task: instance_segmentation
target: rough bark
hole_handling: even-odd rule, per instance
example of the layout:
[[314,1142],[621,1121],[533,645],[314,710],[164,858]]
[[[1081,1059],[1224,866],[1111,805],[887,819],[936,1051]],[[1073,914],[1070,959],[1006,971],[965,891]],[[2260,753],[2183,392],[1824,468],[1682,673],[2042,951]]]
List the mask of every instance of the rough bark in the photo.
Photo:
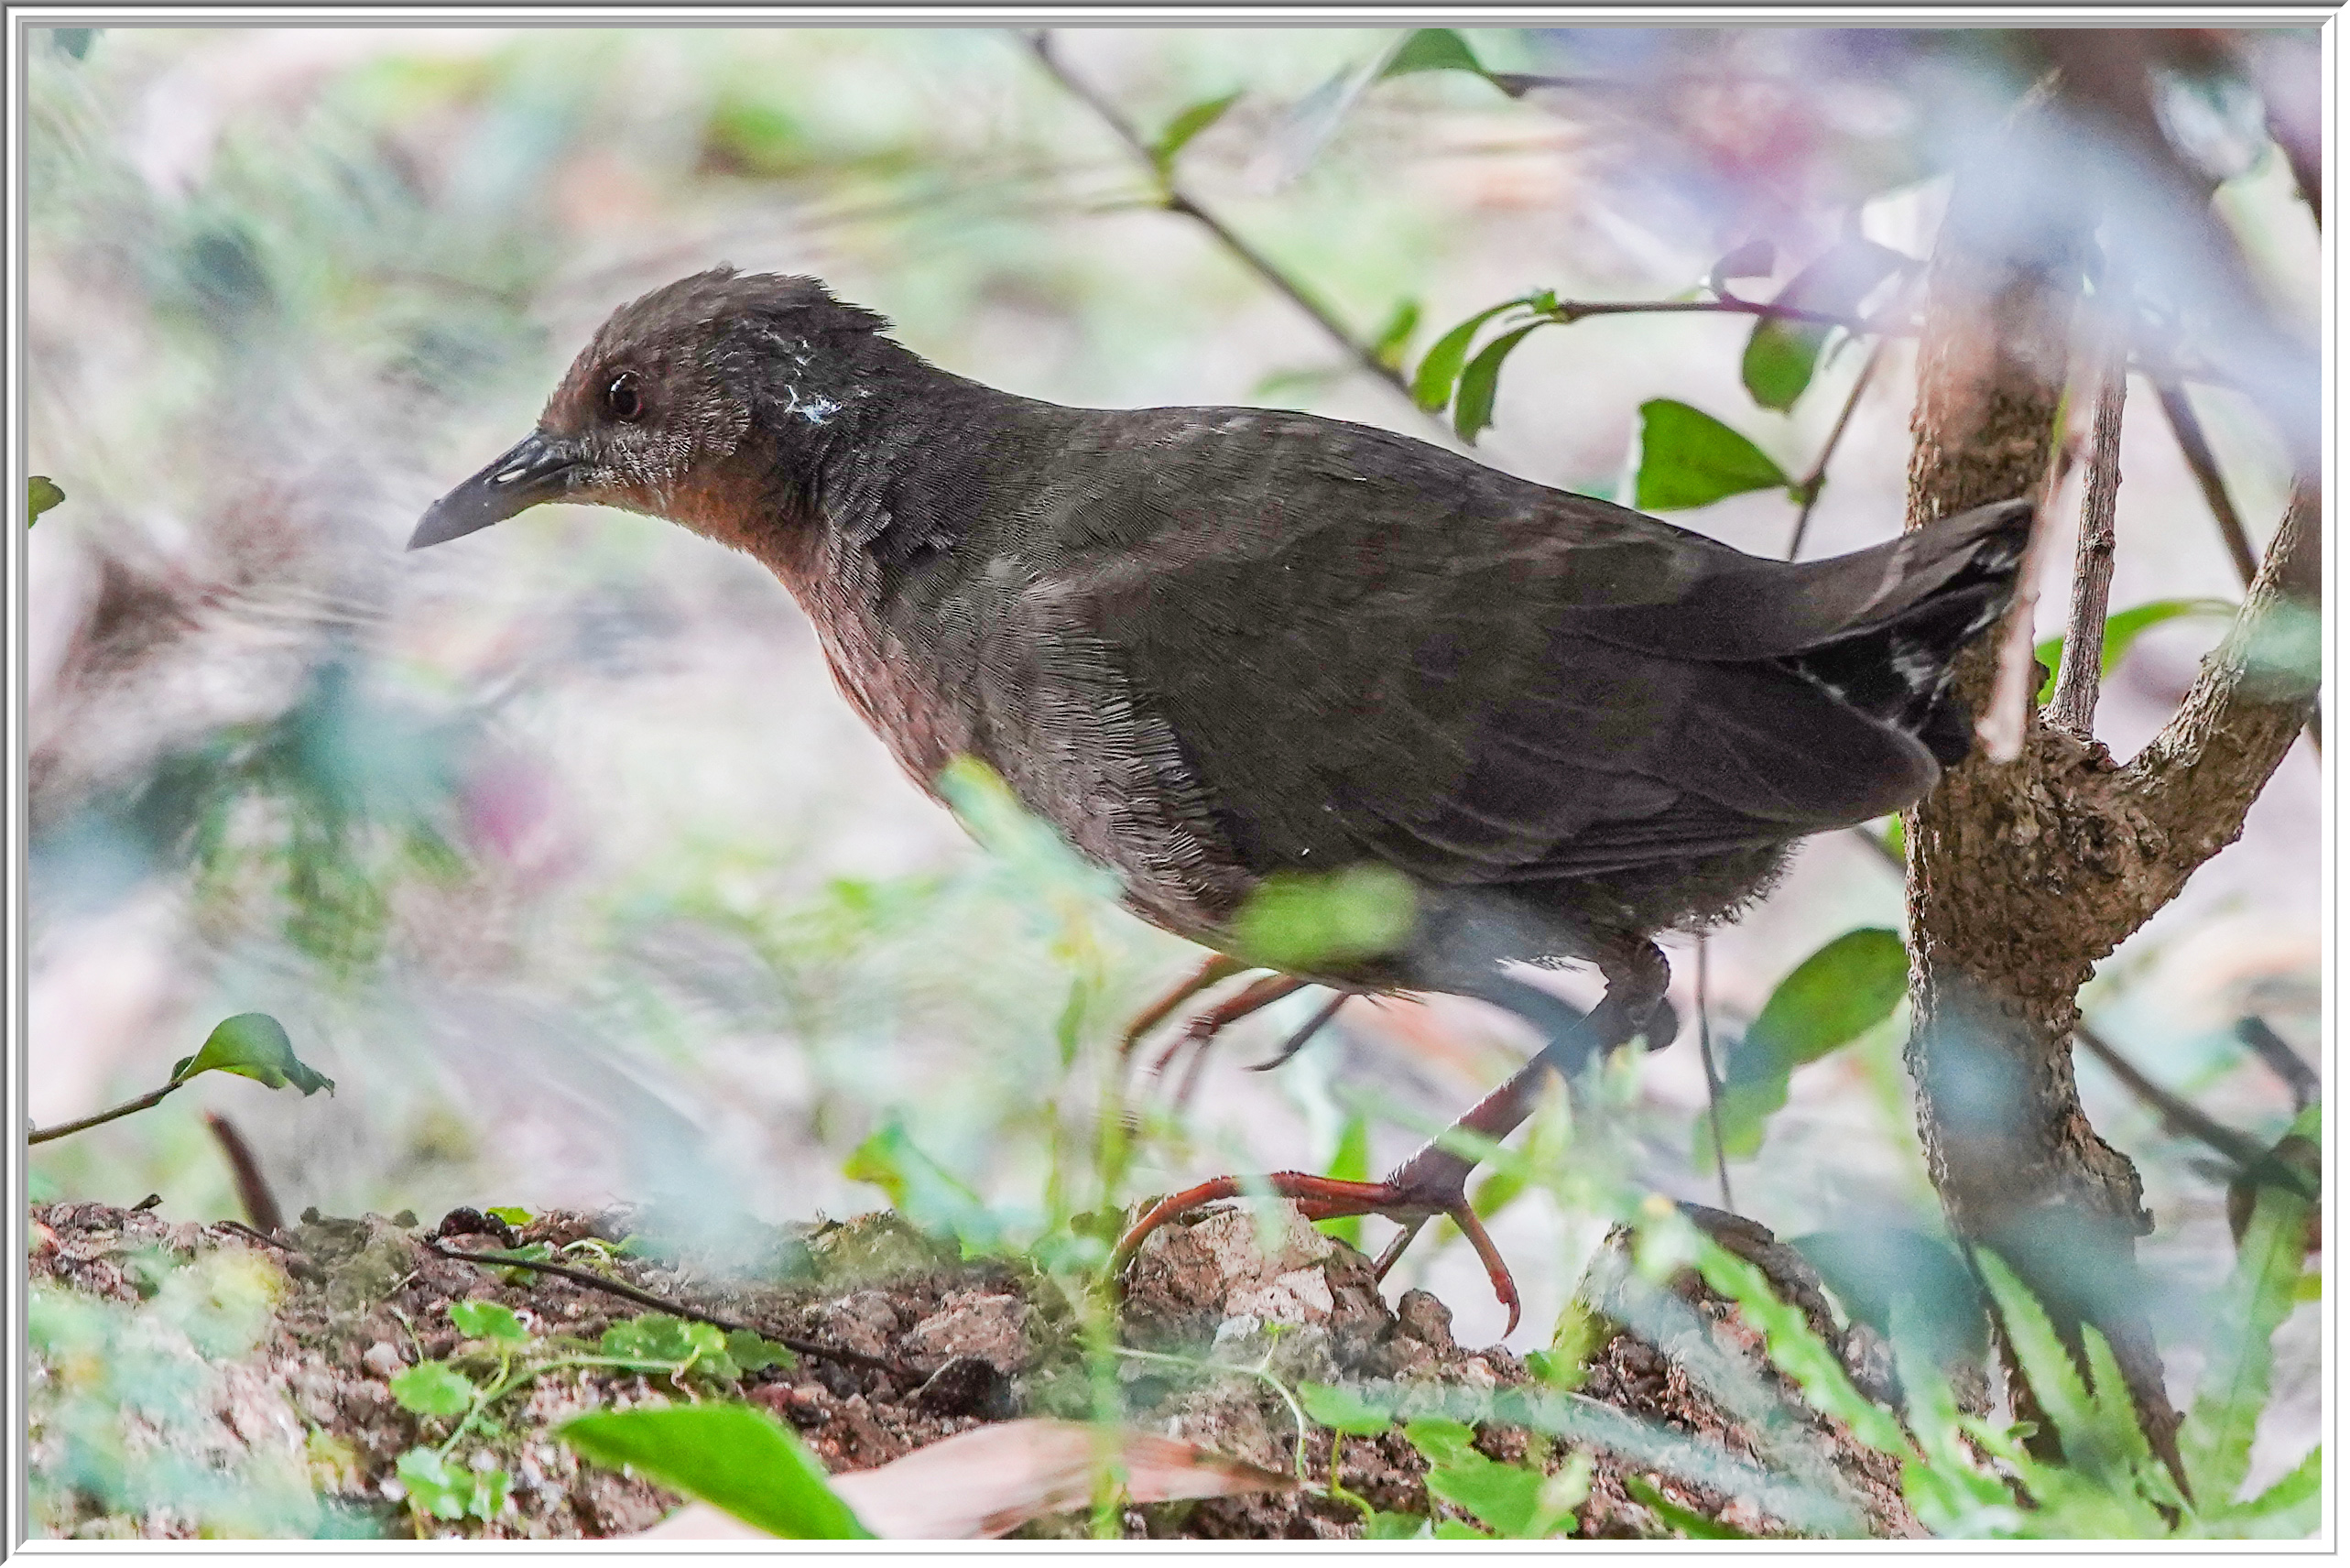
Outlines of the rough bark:
[[[1912,1026],[1908,1050],[1926,1157],[1954,1235],[2001,1253],[2070,1330],[2093,1323],[2112,1344],[2158,1448],[2175,1463],[2175,1416],[2135,1284],[2134,1238],[2149,1229],[2136,1169],[2095,1133],[2081,1108],[2070,1052],[2079,990],[2094,964],[2173,897],[2194,868],[2239,833],[2246,811],[2314,708],[2314,682],[2276,658],[2294,615],[2313,613],[2319,550],[2314,487],[2301,488],[2230,636],[2161,735],[2125,767],[2094,740],[2026,718],[2019,757],[2004,764],[1979,754],[1954,768],[1907,820]],[[1930,273],[1909,500],[1910,528],[1984,502],[2040,492],[2062,398],[2084,228],[2051,223],[2020,232],[2007,213],[1999,159],[1960,178]],[[1961,668],[1962,689],[1979,706],[1992,689],[1996,638],[1986,638]],[[2013,134],[2034,135],[2029,107]]]

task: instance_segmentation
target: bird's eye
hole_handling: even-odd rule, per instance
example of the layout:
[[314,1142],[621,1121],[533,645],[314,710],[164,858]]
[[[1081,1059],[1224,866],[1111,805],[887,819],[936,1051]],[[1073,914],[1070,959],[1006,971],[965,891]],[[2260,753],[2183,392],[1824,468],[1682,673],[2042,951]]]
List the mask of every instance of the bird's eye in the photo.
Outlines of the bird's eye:
[[624,371],[615,376],[604,388],[602,399],[604,411],[611,418],[623,422],[636,422],[644,414],[644,402],[640,378],[635,372]]

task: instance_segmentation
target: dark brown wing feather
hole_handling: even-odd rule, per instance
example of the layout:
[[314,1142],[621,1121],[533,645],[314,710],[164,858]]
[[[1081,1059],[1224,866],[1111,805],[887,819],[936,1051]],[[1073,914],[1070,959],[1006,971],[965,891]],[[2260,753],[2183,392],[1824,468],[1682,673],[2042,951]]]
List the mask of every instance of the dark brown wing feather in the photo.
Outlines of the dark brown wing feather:
[[1914,736],[1844,700],[1786,658],[1894,624],[1958,572],[1917,535],[1881,550],[1794,568],[1757,559],[1639,514],[1525,483],[1386,433],[1300,417],[1229,410],[1158,410],[1122,416],[1130,427],[1096,456],[1063,452],[1055,494],[1037,497],[1029,520],[1059,542],[1046,591],[1080,599],[1142,701],[1162,713],[1252,870],[1332,865],[1376,854],[1437,883],[1534,884],[1771,843],[1879,815],[1915,800],[1936,778],[1935,758]]

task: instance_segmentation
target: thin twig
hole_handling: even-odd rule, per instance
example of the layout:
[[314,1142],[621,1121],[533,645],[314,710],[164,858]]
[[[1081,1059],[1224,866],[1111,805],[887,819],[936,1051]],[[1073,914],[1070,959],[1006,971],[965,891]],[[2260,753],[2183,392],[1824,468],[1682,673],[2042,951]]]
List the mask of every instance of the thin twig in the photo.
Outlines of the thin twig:
[[433,1255],[485,1268],[518,1268],[556,1276],[681,1318],[703,1323],[728,1332],[750,1333],[802,1355],[876,1370],[902,1377],[916,1376],[912,1369],[886,1359],[769,1333],[750,1324],[664,1298],[653,1292],[582,1269],[547,1261],[507,1256],[470,1253],[427,1240],[419,1244]]
[[1871,381],[1885,351],[1888,337],[1879,334],[1848,395],[1813,466],[1797,486],[1803,498],[1784,557],[1791,562],[1799,556],[1819,496],[1823,492],[1826,469],[1844,437],[1857,406]]
[[2258,1016],[2248,1015],[2238,1019],[2235,1030],[2239,1040],[2250,1050],[2285,1083],[2293,1096],[2296,1113],[2306,1108],[2322,1092],[2321,1079],[2309,1064]]
[[1186,192],[1161,167],[1149,144],[1117,108],[1064,66],[1054,52],[1050,30],[1042,29],[1022,35],[1041,66],[1061,87],[1087,106],[1152,174],[1161,189],[1165,210],[1188,217],[1208,231],[1225,249],[1314,321],[1365,372],[1384,383],[1419,409],[1400,372],[1384,361],[1305,289],[1237,235],[1227,224]]
[[55,1139],[101,1125],[153,1106],[184,1085],[175,1081],[136,1099],[75,1121],[43,1129],[33,1129],[27,1133],[27,1144],[38,1144]]
[[2180,382],[2169,376],[2152,376],[2157,396],[2181,453],[2194,475],[2219,528],[2230,557],[2242,583],[2248,587],[2258,571],[2258,559],[2239,515],[2227,492],[2215,458],[2198,416]]
[[2092,734],[2102,671],[2103,648],[2116,548],[2115,515],[2120,475],[2120,440],[2127,384],[2117,352],[2105,356],[2106,368],[2098,397],[2078,528],[2073,587],[2055,691],[2048,710],[2049,719],[2085,735]]
[[1920,329],[1914,321],[1898,323],[1883,319],[1866,319],[1770,302],[1749,300],[1735,296],[1719,295],[1714,299],[1618,301],[1584,301],[1559,300],[1539,314],[1567,325],[1592,317],[1634,314],[1730,314],[1843,328],[1851,332],[1879,337],[1915,337]]
[[1710,1028],[1710,995],[1706,936],[1702,933],[1697,937],[1695,964],[1695,999],[1698,1014],[1698,1045],[1707,1086],[1710,1130],[1724,1211],[1736,1213],[1727,1167],[1725,1143],[1722,1127],[1720,1107],[1722,1086],[1714,1059]]

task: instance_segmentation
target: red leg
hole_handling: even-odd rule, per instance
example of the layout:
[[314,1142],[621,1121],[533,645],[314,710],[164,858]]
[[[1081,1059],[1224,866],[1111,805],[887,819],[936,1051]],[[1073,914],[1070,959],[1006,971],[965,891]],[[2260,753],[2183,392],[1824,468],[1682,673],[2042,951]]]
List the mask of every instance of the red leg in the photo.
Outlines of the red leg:
[[1121,1059],[1129,1058],[1143,1038],[1193,996],[1242,972],[1247,965],[1227,954],[1216,953],[1208,958],[1200,968],[1149,1006],[1129,1024],[1121,1041]]
[[1195,1051],[1194,1059],[1175,1099],[1178,1105],[1187,1103],[1195,1085],[1213,1037],[1232,1024],[1305,986],[1309,982],[1277,974],[1259,977],[1231,997],[1192,1017],[1153,1062],[1152,1073],[1164,1073],[1179,1054],[1188,1048]]
[[[1507,1267],[1465,1197],[1466,1178],[1478,1161],[1450,1150],[1442,1137],[1430,1142],[1380,1182],[1354,1182],[1295,1172],[1278,1172],[1249,1182],[1236,1177],[1218,1178],[1160,1201],[1143,1214],[1120,1240],[1112,1258],[1113,1278],[1121,1274],[1148,1234],[1193,1207],[1257,1191],[1292,1200],[1310,1221],[1377,1214],[1407,1225],[1406,1234],[1378,1261],[1382,1278],[1427,1219],[1442,1214],[1458,1224],[1485,1264],[1496,1296],[1508,1310],[1510,1333],[1518,1322],[1519,1299]],[[1588,1016],[1545,990],[1496,973],[1472,994],[1518,1014],[1543,1029],[1549,1042],[1511,1078],[1458,1120],[1452,1128],[1496,1142],[1511,1134],[1530,1114],[1551,1071],[1571,1077],[1593,1057],[1627,1042],[1650,1022],[1662,997],[1668,972],[1661,953],[1645,940],[1623,943],[1602,957],[1609,991]],[[1236,1006],[1259,988],[1287,977],[1259,981],[1225,1007]]]

